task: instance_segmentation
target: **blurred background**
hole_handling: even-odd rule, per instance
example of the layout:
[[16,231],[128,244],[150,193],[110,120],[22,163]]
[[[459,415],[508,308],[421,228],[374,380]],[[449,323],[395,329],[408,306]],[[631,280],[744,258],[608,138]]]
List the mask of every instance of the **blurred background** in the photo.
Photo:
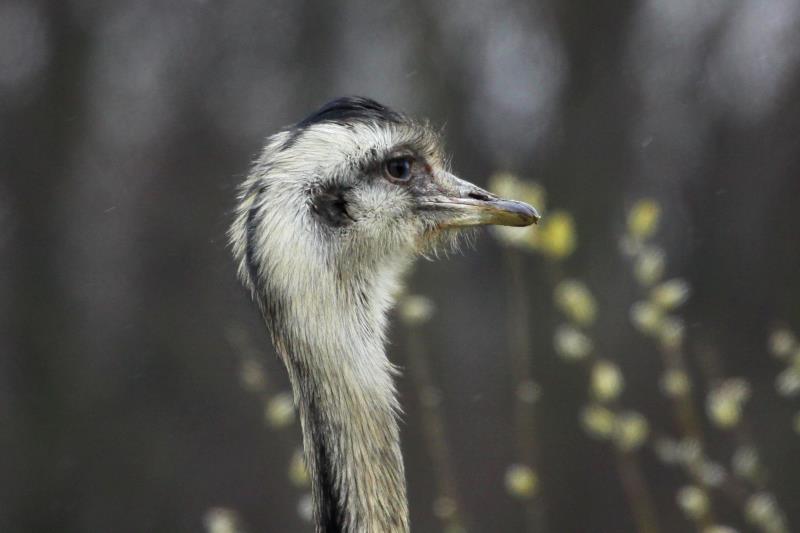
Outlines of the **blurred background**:
[[295,456],[300,436],[286,395],[288,384],[257,311],[236,279],[225,236],[236,190],[266,136],[340,94],[361,94],[443,126],[456,173],[477,183],[534,197],[546,215],[541,227],[526,233],[486,232],[462,256],[418,264],[392,323],[390,357],[405,370],[398,384],[405,413],[402,434],[415,532],[655,532],[792,531],[800,522],[800,278],[797,202],[800,197],[800,4],[795,0],[653,0],[582,3],[541,0],[397,2],[344,1],[182,0],[171,1],[0,0],[0,530],[5,532],[310,531],[306,480]]

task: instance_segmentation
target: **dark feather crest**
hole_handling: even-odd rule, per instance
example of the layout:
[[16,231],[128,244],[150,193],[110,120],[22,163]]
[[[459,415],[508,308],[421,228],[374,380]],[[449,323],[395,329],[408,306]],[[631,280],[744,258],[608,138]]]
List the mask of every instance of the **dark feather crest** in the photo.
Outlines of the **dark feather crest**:
[[402,115],[387,107],[371,99],[357,96],[350,96],[332,100],[297,124],[298,128],[303,129],[315,124],[326,122],[346,123],[351,122],[385,122],[400,123],[403,119]]

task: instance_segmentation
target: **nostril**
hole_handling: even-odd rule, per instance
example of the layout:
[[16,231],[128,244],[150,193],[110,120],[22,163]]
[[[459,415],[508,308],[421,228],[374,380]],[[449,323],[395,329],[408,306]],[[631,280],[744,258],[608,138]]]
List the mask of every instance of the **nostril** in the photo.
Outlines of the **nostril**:
[[490,200],[490,198],[486,193],[474,191],[468,194],[469,197],[473,199],[484,201],[486,201]]

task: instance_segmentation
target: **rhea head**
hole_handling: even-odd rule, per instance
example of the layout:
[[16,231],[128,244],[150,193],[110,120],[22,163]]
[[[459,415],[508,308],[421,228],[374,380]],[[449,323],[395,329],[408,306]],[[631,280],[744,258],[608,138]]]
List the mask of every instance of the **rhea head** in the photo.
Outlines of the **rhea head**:
[[239,202],[230,236],[241,279],[257,301],[271,331],[276,348],[288,370],[300,416],[307,464],[311,473],[317,531],[408,531],[404,474],[397,429],[393,369],[384,352],[385,319],[403,273],[416,256],[449,244],[466,228],[490,224],[525,226],[537,221],[537,212],[525,203],[500,198],[451,174],[437,131],[371,100],[353,97],[334,100],[300,122],[271,136],[240,191]]

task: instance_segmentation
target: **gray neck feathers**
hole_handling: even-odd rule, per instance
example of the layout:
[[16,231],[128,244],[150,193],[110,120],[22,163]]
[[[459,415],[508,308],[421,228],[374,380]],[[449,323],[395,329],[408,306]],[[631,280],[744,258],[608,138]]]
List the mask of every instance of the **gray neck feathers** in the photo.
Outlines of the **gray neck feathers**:
[[318,532],[408,532],[408,516],[403,465],[399,444],[398,430],[392,406],[387,405],[379,392],[366,391],[346,373],[334,373],[321,379],[318,372],[301,357],[290,362],[292,380],[297,391],[304,443],[312,483],[315,505],[315,517]]
[[314,279],[305,284],[305,295],[283,298],[278,290],[264,296],[273,299],[271,320],[274,339],[287,367],[300,414],[305,452],[312,483],[318,532],[346,532],[403,533],[409,530],[405,479],[396,417],[397,403],[392,376],[393,368],[385,355],[384,342],[385,315],[390,304],[391,288],[399,274],[393,273],[384,276],[348,277],[330,272],[317,272]]

